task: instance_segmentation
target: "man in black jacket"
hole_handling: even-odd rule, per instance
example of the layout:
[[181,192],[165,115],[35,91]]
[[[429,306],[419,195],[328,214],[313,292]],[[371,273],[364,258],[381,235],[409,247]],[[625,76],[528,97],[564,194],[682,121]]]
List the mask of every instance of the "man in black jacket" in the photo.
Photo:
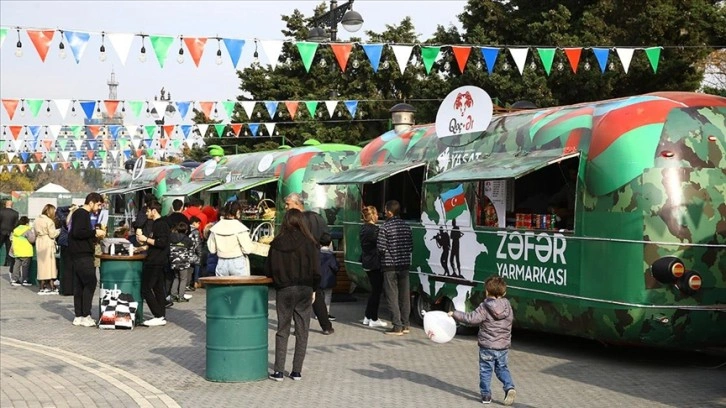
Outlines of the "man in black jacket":
[[153,222],[151,235],[147,236],[137,233],[136,238],[139,244],[148,246],[146,258],[143,265],[142,282],[142,295],[154,317],[150,320],[146,320],[143,324],[150,327],[155,326],[162,326],[166,324],[165,315],[166,302],[165,297],[165,272],[169,259],[169,241],[170,229],[167,223],[163,221],[159,221],[161,209],[159,202],[154,201],[147,204],[146,217]]
[[91,308],[93,297],[97,284],[96,272],[94,263],[95,239],[105,237],[105,231],[101,229],[95,229],[91,227],[91,213],[99,211],[103,203],[102,195],[94,192],[87,195],[84,205],[77,209],[71,217],[71,228],[68,235],[68,250],[71,256],[71,266],[73,273],[75,319],[72,325],[90,327],[95,326],[95,322],[91,316]]
[[19,214],[16,210],[12,209],[12,200],[8,199],[4,202],[4,207],[0,211],[0,251],[4,245],[6,252],[5,261],[5,265],[10,267],[12,272],[14,259],[9,256],[10,246],[11,245],[10,236],[17,223],[19,218]]

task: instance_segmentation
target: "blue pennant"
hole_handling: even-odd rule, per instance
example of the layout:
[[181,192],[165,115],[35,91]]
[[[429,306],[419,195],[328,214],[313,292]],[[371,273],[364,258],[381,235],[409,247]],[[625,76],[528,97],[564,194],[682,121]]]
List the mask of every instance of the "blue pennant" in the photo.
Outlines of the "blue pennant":
[[176,105],[182,119],[185,119],[189,110],[190,104],[189,100],[185,102],[176,102]]
[[607,62],[609,54],[609,49],[607,48],[592,48],[592,50],[596,57],[599,65],[601,69],[601,73],[604,73],[607,66]]
[[92,119],[94,112],[96,108],[96,101],[80,101],[80,104],[85,114],[87,119]]
[[39,136],[39,132],[41,128],[41,126],[34,125],[30,125],[26,127],[30,130],[30,132],[36,140],[37,140]]
[[58,169],[58,166],[61,164],[58,162],[51,162],[51,166],[54,171]]
[[28,152],[21,152],[20,155],[23,162],[23,163],[27,163],[30,153]]
[[377,72],[379,65],[383,48],[383,44],[364,44],[362,46],[372,65],[374,72],[378,73]]
[[344,103],[352,117],[354,118],[357,110],[358,101],[354,100],[349,100],[344,102]]
[[248,125],[250,129],[251,133],[253,137],[257,137],[258,127],[259,129],[260,124],[258,123],[249,123]]
[[87,140],[87,142],[89,146],[89,150],[96,150],[97,142],[98,141],[92,140]]
[[235,39],[223,38],[223,41],[226,47],[235,68],[236,68],[243,48],[245,44],[245,40],[239,40]]
[[122,128],[122,126],[120,125],[110,125],[109,128],[110,131],[113,139],[115,141],[117,140],[119,132]]
[[486,64],[488,72],[491,75],[493,71],[500,49],[498,48],[482,47],[481,52]]
[[81,160],[83,156],[81,151],[76,151],[75,150],[74,155],[77,160]]
[[124,149],[123,153],[126,159],[130,159],[131,157],[131,150],[127,150],[129,149],[125,150]]
[[192,125],[180,125],[180,127],[184,136],[185,139],[188,139],[189,137],[190,132],[192,128]]
[[92,161],[94,162],[93,163],[95,168],[101,168],[102,166],[102,160],[100,159],[96,159]]
[[265,104],[266,108],[271,119],[273,119],[275,115],[278,106],[278,102],[274,101],[266,101]]

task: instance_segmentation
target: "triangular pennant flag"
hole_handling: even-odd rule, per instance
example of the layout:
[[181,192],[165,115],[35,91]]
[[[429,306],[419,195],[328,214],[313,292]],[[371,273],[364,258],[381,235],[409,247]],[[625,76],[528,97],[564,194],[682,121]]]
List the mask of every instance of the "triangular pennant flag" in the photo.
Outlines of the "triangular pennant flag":
[[236,68],[243,48],[245,44],[245,40],[239,40],[235,39],[223,38],[223,41],[233,63],[233,67]]
[[106,111],[108,115],[108,116],[113,117],[115,114],[120,101],[116,100],[104,100],[104,103]]
[[55,141],[51,139],[44,139],[43,142],[44,148],[45,146],[46,151],[51,151],[55,143]]
[[325,100],[325,104],[330,117],[332,118],[334,115],[336,108],[338,104],[338,101],[330,100],[326,101]]
[[159,144],[162,149],[165,149],[169,139],[167,138],[162,138],[160,139],[159,140]]
[[175,37],[167,36],[158,36],[150,35],[149,38],[153,48],[156,56],[161,68],[163,68],[166,59],[171,45]]
[[276,123],[272,122],[270,123],[264,123],[266,129],[267,129],[269,137],[274,135],[274,130],[276,126]]
[[283,45],[283,41],[273,40],[267,40],[265,41],[260,41],[260,43],[264,52],[267,57],[268,61],[271,65],[273,71],[276,67],[282,50]]
[[8,32],[8,28],[3,28],[5,27],[1,28],[0,29],[0,48],[2,47],[2,43],[3,44]]
[[62,138],[57,140],[61,151],[65,151],[69,139],[66,139]]
[[42,106],[44,101],[41,99],[27,99],[25,100],[33,117],[36,118]]
[[12,162],[12,161],[16,156],[17,154],[14,152],[6,152],[9,161]]
[[265,101],[265,106],[271,119],[274,119],[274,117],[276,113],[278,105],[278,102],[274,101]]
[[71,101],[68,99],[55,99],[54,102],[56,107],[61,115],[62,119],[64,119],[65,120],[68,110]]
[[20,138],[22,139],[17,139],[12,141],[16,151],[19,151],[26,148],[24,139]]
[[485,61],[489,75],[491,75],[493,71],[500,49],[491,47],[484,47],[480,50]]
[[12,126],[8,126],[14,139],[14,140],[18,140],[20,133],[23,129],[23,126],[21,125],[10,125]]
[[155,149],[154,149],[148,148],[150,149],[146,149],[146,156],[150,158],[154,157],[155,151]]
[[27,163],[28,160],[30,156],[30,153],[28,152],[20,152],[19,154],[23,163]]
[[181,130],[183,135],[185,139],[189,137],[190,131],[192,127],[192,125],[180,125]]
[[136,135],[138,132],[138,125],[127,125],[126,127],[125,125],[126,132],[129,137],[136,136]]
[[236,105],[236,101],[222,101],[221,103],[226,114],[228,119],[232,121],[232,118],[235,106]]
[[207,119],[211,119],[210,115],[215,102],[211,101],[200,101],[199,104],[201,108],[202,111]]
[[95,111],[97,102],[95,101],[80,101],[80,104],[82,108],[87,119],[91,120]]
[[248,118],[251,119],[253,114],[256,103],[255,101],[242,101],[240,103],[244,110]]
[[62,158],[64,162],[68,162],[70,155],[70,151],[61,151],[60,153]]
[[86,154],[88,158],[89,159],[93,159],[95,156],[95,147],[92,149],[87,151]]
[[657,73],[661,51],[661,47],[651,47],[643,49],[644,50],[654,72]]
[[52,140],[56,140],[62,127],[61,125],[48,125],[47,127],[50,132],[50,137],[51,135]]
[[19,99],[2,99],[2,103],[7,113],[10,120],[12,120],[14,116],[16,110],[19,103]]
[[383,44],[363,44],[362,46],[368,58],[371,63],[373,69],[376,74],[379,66],[383,48]]
[[523,74],[523,72],[529,50],[529,48],[509,48],[510,53],[515,62],[520,74]]
[[117,54],[123,66],[126,63],[134,37],[134,35],[129,33],[108,33],[106,35]]
[[259,126],[259,123],[249,123],[248,126],[250,129],[251,135],[256,138],[258,130]]
[[604,73],[607,67],[607,63],[609,54],[609,49],[607,48],[592,48],[593,53],[595,54],[596,58],[601,70],[601,73]]
[[26,33],[30,38],[39,56],[43,62],[45,61],[48,51],[54,35],[56,30],[27,30]]
[[344,103],[348,110],[352,118],[353,117],[354,119],[357,110],[358,102],[357,100],[349,100],[344,102]]
[[199,66],[199,63],[203,54],[204,48],[208,38],[200,37],[184,37],[183,40],[189,51],[191,57],[197,67]]
[[[35,169],[37,166],[37,164],[35,163],[30,163],[28,166],[29,171],[35,171]],[[36,153],[35,156],[37,161],[39,162],[42,160],[43,156],[43,154],[41,153]],[[40,157],[37,156],[40,155]]]
[[37,125],[28,125],[27,128],[33,137],[34,139],[38,139],[39,134],[41,126]]
[[179,149],[182,141],[177,139],[178,140],[172,140],[172,145],[175,149]]
[[457,62],[458,66],[460,72],[463,73],[465,69],[471,51],[471,47],[467,46],[452,46],[451,48]]
[[129,143],[133,144],[133,140],[136,140],[134,139],[127,139],[123,138],[118,140],[118,145],[121,149],[125,149],[128,145]]
[[188,113],[190,105],[189,101],[182,102],[178,101],[174,104],[176,104],[177,109],[180,114],[182,119],[185,119]]
[[401,73],[403,74],[408,65],[408,62],[412,54],[413,46],[401,45],[391,45],[392,49],[398,65]]
[[25,164],[18,164],[17,166],[20,172],[23,173],[26,171],[27,165]]
[[118,157],[119,151],[117,150],[110,150],[111,158],[114,161],[116,161]]
[[353,45],[352,43],[331,43],[330,46],[342,71],[345,72],[347,67],[347,64]]
[[73,53],[75,59],[77,64],[79,63],[81,59],[90,38],[90,34],[86,32],[65,31],[65,36]]
[[76,138],[80,138],[82,135],[83,126],[79,125],[71,125],[70,128],[72,133]]
[[545,69],[547,75],[549,76],[551,71],[556,49],[554,48],[537,48],[538,53]]
[[144,128],[145,129],[147,134],[150,138],[154,138],[157,132],[157,125],[145,125]]
[[142,110],[144,105],[144,101],[134,100],[130,100],[132,101],[127,101],[133,117],[138,118]]
[[154,102],[153,100],[154,109],[155,109],[158,116],[161,117],[165,116],[167,107],[171,104],[167,101],[159,101],[155,100]]
[[103,139],[103,144],[105,149],[110,149],[113,145],[114,144],[113,140],[109,139],[105,138],[107,139]]
[[[141,143],[141,139],[137,138],[133,138],[132,140],[131,138],[131,143],[134,148],[134,149],[138,149]],[[123,142],[122,140],[122,144],[123,146]]]
[[315,114],[317,109],[318,103],[318,101],[305,101],[305,104],[311,117],[311,118],[315,118]]
[[[41,171],[46,171],[47,169],[48,163],[44,162],[40,163],[40,165]],[[50,158],[51,161],[55,161],[55,153],[52,158]]]
[[209,124],[197,124],[198,129],[200,133],[201,137],[206,138],[207,133],[209,126]]
[[297,42],[296,45],[301,56],[302,60],[307,72],[309,73],[312,62],[319,44],[315,42]]
[[90,151],[95,151],[97,148],[97,141],[93,140],[89,140],[87,141]]
[[285,101],[285,105],[292,120],[293,119],[294,120],[296,113],[298,109],[299,103],[298,101]]
[[429,74],[434,63],[438,57],[440,50],[441,46],[421,46],[421,53],[423,61],[427,74]]
[[171,138],[175,130],[176,125],[165,125],[163,126],[164,132],[165,132],[167,137]]
[[124,156],[126,159],[130,159],[132,155],[132,151],[129,149],[127,149],[123,151]]
[[573,72],[576,73],[578,68],[579,62],[581,56],[582,48],[564,48],[564,51],[567,57]]
[[220,137],[220,138],[224,136],[224,130],[226,126],[225,124],[214,124],[214,127],[218,137]]
[[627,75],[629,68],[634,52],[634,48],[616,48],[616,51],[620,59],[624,69],[624,71]]
[[242,128],[242,124],[236,123],[238,124],[230,124],[230,126],[235,136],[238,137]]

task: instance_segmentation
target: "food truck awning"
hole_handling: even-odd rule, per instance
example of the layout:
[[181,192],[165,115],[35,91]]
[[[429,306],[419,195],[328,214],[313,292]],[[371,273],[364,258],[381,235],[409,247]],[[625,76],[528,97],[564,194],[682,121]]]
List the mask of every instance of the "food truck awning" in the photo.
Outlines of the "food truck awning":
[[248,178],[232,181],[215,187],[209,190],[211,192],[232,191],[236,192],[246,190],[265,184],[278,181],[279,177],[258,177],[254,178]]
[[120,195],[137,192],[137,191],[154,188],[152,183],[144,183],[142,184],[137,184],[125,187],[117,188],[109,190],[104,190],[102,194],[120,194]]
[[222,180],[203,180],[201,181],[190,181],[164,193],[163,196],[184,196],[191,195],[208,188],[219,184]]
[[560,162],[567,159],[579,156],[579,153],[564,154],[560,151],[535,151],[523,156],[514,156],[510,154],[493,154],[484,160],[473,161],[466,163],[427,179],[425,183],[450,182],[457,182],[475,180],[493,180],[498,179],[519,178],[546,166]]
[[410,162],[408,163],[390,163],[378,165],[370,165],[340,172],[317,182],[317,184],[322,185],[362,184],[369,183],[376,183],[380,181],[393,176],[399,173],[423,166],[427,163],[423,162]]

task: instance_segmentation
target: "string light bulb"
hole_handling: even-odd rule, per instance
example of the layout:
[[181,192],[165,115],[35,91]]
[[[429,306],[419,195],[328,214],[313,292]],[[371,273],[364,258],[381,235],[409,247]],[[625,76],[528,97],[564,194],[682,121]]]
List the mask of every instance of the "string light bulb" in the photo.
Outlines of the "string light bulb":
[[253,55],[253,64],[252,62],[253,69],[257,69],[260,63],[259,62],[258,43],[258,41],[256,38],[255,40],[255,49]]
[[49,118],[51,115],[50,100],[46,100],[47,103],[46,114]]
[[18,28],[17,31],[18,40],[16,44],[16,49],[14,53],[16,57],[22,57],[23,53],[22,47],[22,43],[20,39],[20,31]]
[[564,68],[564,64],[562,62],[558,62],[557,66],[556,64],[556,68],[558,71],[562,71]]
[[324,68],[325,67],[327,66],[327,61],[323,58],[322,57],[319,63],[320,66]]
[[177,61],[180,64],[184,63],[184,53],[182,41],[183,41],[183,37],[181,35],[180,38],[180,47],[178,52]]
[[479,70],[481,70],[483,66],[482,65],[481,61],[477,61],[476,65],[476,69]]
[[444,68],[445,71],[449,71],[451,67],[450,62],[448,61],[446,61],[443,68]]
[[591,68],[591,66],[589,62],[586,62],[584,65],[584,69],[587,71],[589,71]]
[[384,69],[388,69],[390,66],[390,64],[387,60],[382,63],[382,68]]
[[61,40],[59,44],[59,57],[62,59],[66,59],[67,55],[65,48],[65,45],[63,41],[63,30],[59,30],[60,34]]
[[357,69],[360,65],[360,64],[357,59],[354,59],[352,63],[352,67]]
[[99,60],[102,62],[106,61],[107,57],[105,45],[105,32],[102,32],[101,44],[100,49]]
[[142,41],[142,46],[140,50],[140,54],[138,57],[139,61],[143,63],[147,61],[147,58],[145,45],[144,41],[145,39],[145,35],[141,35]]
[[223,62],[222,58],[221,43],[220,38],[217,38],[218,44],[218,49],[216,53],[216,57],[215,62],[217,65],[221,65]]

